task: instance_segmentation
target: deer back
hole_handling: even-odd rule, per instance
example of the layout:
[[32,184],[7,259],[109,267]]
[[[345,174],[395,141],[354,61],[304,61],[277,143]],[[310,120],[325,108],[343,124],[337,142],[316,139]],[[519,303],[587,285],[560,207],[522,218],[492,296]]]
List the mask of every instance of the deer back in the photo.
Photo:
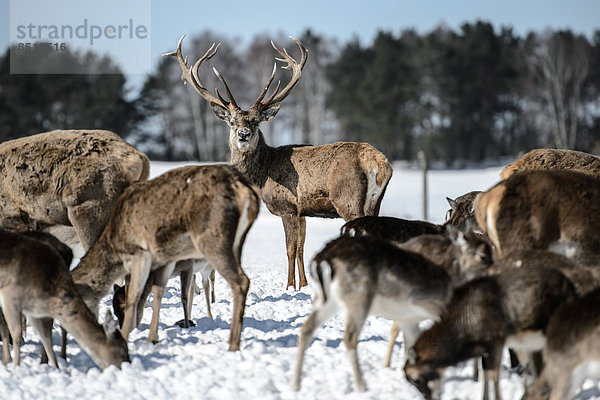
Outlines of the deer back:
[[529,171],[514,175],[496,185],[486,192],[480,195],[476,204],[476,215],[479,226],[494,245],[499,256],[518,248],[550,249],[580,258],[594,257],[600,244],[600,214],[597,210],[600,203],[600,181],[594,177],[576,172],[554,170],[556,171]]
[[516,173],[531,170],[543,170],[566,169],[591,175],[596,177],[600,177],[600,158],[596,157],[595,155],[579,151],[558,149],[536,149],[527,153],[514,162],[508,165],[503,168],[500,175],[502,179],[506,179]]
[[403,243],[414,237],[426,234],[439,234],[444,232],[441,226],[430,223],[426,221],[409,220],[393,217],[369,216],[365,216],[346,222],[341,229],[341,235],[350,237],[365,236],[369,236],[384,240],[389,240],[396,243]]
[[[57,130],[10,141],[0,144],[0,222],[2,226],[21,230],[38,229],[51,225],[70,225],[67,208],[94,199],[114,202],[124,188],[135,181],[148,179],[149,163],[147,157],[112,132],[99,130]],[[107,205],[103,204],[105,211],[97,210],[108,215],[99,218],[102,225],[110,213],[111,203]]]

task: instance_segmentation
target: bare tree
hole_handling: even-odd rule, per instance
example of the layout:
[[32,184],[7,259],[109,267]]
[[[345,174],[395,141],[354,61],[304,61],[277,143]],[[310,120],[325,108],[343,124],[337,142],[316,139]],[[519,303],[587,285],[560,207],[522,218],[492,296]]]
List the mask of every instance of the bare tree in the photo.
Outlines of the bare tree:
[[554,146],[559,148],[572,149],[577,145],[578,121],[583,112],[582,89],[589,71],[589,64],[588,41],[582,36],[578,36],[568,32],[548,32],[534,39],[534,48],[527,60],[535,79],[539,79],[541,94],[545,102],[545,110],[551,129]]

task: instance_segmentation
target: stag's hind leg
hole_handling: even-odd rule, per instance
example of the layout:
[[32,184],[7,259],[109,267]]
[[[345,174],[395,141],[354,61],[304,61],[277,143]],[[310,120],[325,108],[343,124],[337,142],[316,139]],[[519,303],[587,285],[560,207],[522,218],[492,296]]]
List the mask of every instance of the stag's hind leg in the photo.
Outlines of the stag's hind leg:
[[193,283],[195,280],[195,275],[191,269],[185,269],[180,272],[181,292],[181,300],[182,306],[184,313],[184,318],[176,323],[179,327],[184,328],[188,328],[191,326],[195,326],[194,322],[190,320],[193,300],[194,294],[194,288]]

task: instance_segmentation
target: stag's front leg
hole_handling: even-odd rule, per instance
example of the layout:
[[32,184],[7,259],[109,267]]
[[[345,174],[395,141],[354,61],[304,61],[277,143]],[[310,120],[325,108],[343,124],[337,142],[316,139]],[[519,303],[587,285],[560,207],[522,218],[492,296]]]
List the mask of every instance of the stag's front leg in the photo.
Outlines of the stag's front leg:
[[176,323],[179,327],[184,328],[188,328],[195,325],[190,319],[193,300],[194,294],[194,287],[193,282],[195,282],[195,275],[191,269],[185,269],[180,272],[181,292],[181,301],[184,314],[184,318]]
[[125,263],[125,267],[130,273],[130,281],[126,291],[126,299],[123,326],[121,334],[126,341],[130,333],[134,329],[137,319],[137,307],[145,285],[150,273],[152,258],[150,254],[146,253],[142,253],[131,256]]
[[308,284],[305,273],[304,264],[304,258],[303,258],[306,233],[306,217],[298,217],[298,229],[296,254],[296,258],[298,266],[299,276],[299,288],[303,287],[308,286]]
[[150,327],[150,333],[147,341],[154,344],[158,343],[158,329],[160,310],[165,287],[174,270],[175,262],[173,262],[159,269],[154,272],[154,279],[152,287],[153,297],[153,312]]
[[286,289],[290,287],[296,288],[295,283],[295,265],[298,245],[299,225],[298,217],[295,215],[286,215],[282,217],[285,233],[287,257],[288,261],[288,279]]

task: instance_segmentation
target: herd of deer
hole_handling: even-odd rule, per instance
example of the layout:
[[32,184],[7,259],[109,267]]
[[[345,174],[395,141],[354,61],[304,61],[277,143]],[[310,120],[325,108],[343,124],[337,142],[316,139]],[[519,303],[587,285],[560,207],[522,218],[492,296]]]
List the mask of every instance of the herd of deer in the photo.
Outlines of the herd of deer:
[[[218,164],[177,168],[149,181],[148,157],[111,132],[98,130],[52,131],[0,144],[0,326],[4,364],[11,362],[10,341],[14,344],[14,365],[18,365],[24,316],[40,336],[47,361],[57,367],[50,336],[54,319],[68,332],[101,368],[129,361],[127,338],[139,323],[147,295],[154,292],[153,314],[148,341],[158,341],[158,317],[165,284],[175,273],[180,275],[185,328],[189,323],[194,274],[200,271],[210,315],[209,285],[216,270],[231,286],[234,303],[229,342],[231,352],[239,349],[249,279],[240,266],[245,237],[257,217],[261,199],[270,212],[283,218],[288,262],[287,287],[296,287],[296,264],[300,288],[308,284],[304,269],[303,251],[307,216],[345,219],[340,237],[326,244],[309,266],[314,308],[302,326],[292,387],[299,391],[304,354],[316,329],[341,308],[348,315],[344,337],[358,390],[366,390],[357,355],[358,336],[369,313],[394,321],[385,364],[389,367],[398,331],[404,332],[405,376],[426,398],[439,398],[443,369],[464,360],[481,358],[484,375],[484,399],[488,399],[488,376],[493,380],[495,397],[500,400],[499,377],[503,347],[510,347],[535,381],[526,388],[525,398],[570,399],[586,377],[600,378],[600,212],[600,159],[590,154],[564,150],[534,150],[502,170],[501,182],[485,192],[472,192],[450,201],[451,210],[444,225],[376,216],[393,170],[384,155],[366,143],[269,147],[258,125],[273,118],[300,78],[308,51],[294,38],[302,54],[299,62],[272,44],[293,76],[281,91],[279,82],[268,97],[275,70],[249,111],[240,109],[223,77],[215,70],[228,98],[210,94],[199,79],[198,68],[217,53],[214,45],[190,68],[181,53],[182,37],[174,53],[185,80],[208,102],[215,115],[230,126],[231,165]],[[125,279],[125,288],[116,287],[112,306],[122,322],[120,333],[110,311],[104,318],[104,328],[98,323],[99,303],[115,283]],[[85,254],[70,272],[72,253],[70,247],[80,244]],[[419,322],[435,320],[430,328],[421,332]]]

